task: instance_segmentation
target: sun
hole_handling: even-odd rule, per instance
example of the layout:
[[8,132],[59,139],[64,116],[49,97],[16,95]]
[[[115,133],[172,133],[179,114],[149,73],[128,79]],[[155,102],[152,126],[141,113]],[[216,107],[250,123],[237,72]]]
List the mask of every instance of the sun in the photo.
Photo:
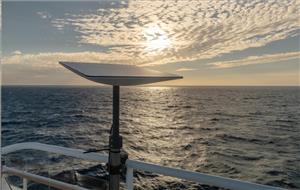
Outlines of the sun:
[[171,42],[170,40],[164,31],[157,25],[154,25],[149,27],[145,30],[144,34],[146,38],[146,51],[153,52],[157,51],[161,51],[171,46]]

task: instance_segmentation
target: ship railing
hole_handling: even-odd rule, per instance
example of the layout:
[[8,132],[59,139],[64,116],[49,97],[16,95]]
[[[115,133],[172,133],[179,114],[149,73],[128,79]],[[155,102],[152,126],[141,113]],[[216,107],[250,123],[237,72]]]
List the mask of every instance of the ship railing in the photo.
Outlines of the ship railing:
[[[2,168],[2,173],[5,175],[13,175],[24,178],[23,179],[23,190],[27,190],[28,181],[32,181],[41,184],[58,189],[69,190],[88,190],[88,189],[74,185],[66,183],[53,179],[37,175],[23,171],[17,169],[4,166]],[[5,177],[2,177],[2,179],[6,180]]]
[[[238,190],[282,190],[283,188],[276,187],[249,182],[223,177],[196,172],[181,169],[169,167],[159,165],[135,160],[128,159],[125,164],[127,168],[126,173],[126,190],[134,190],[134,170],[138,170],[160,174],[198,183],[208,185],[219,187],[227,189]],[[57,146],[33,142],[27,142],[25,143],[20,143],[6,146],[2,148],[2,155],[3,155],[22,150],[36,150],[49,152],[86,160],[104,163],[107,163],[108,159],[108,155],[97,153],[92,153],[84,154],[85,150],[76,149]],[[2,173],[5,175],[13,175],[18,176],[23,178],[23,190],[27,190],[27,186],[28,180],[32,181],[53,187],[58,189],[75,190],[87,190],[87,189],[52,179],[40,176],[5,166],[2,166]]]

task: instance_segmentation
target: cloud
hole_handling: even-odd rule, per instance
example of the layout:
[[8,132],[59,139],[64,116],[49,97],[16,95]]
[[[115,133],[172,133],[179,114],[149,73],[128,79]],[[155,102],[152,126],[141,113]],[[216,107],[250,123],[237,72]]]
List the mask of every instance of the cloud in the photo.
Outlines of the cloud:
[[[212,58],[227,53],[244,50],[253,47],[260,47],[275,41],[288,38],[297,35],[297,30],[299,30],[299,19],[300,1],[294,0],[270,1],[252,0],[254,1],[221,1],[217,0],[211,1],[177,1],[170,3],[167,1],[134,1],[126,2],[113,8],[100,8],[93,12],[76,14],[68,13],[63,18],[52,19],[52,25],[61,31],[68,26],[78,33],[79,43],[96,45],[109,47],[108,55],[119,55],[128,58],[130,63],[140,65],[148,65],[163,64],[175,62],[190,61]],[[107,57],[108,60],[115,57]]]
[[[14,68],[12,69],[21,68],[25,68],[32,71],[32,73],[39,73],[46,70],[49,75],[51,71],[58,71],[56,70],[67,71],[57,62],[62,61],[70,61],[93,62],[98,62],[115,64],[114,63],[128,64],[130,57],[123,57],[113,53],[93,52],[88,51],[84,52],[65,53],[63,52],[53,52],[33,54],[25,54],[17,50],[11,55],[3,57],[2,62],[3,66],[11,65],[14,67],[4,67],[7,68]],[[211,68],[220,69],[230,68],[243,66],[248,65],[260,64],[269,63],[277,61],[284,61],[292,59],[300,59],[300,52],[288,52],[290,53],[272,54],[268,54],[260,56],[250,56],[243,59],[234,60],[230,61],[224,61],[208,63]],[[197,68],[183,67],[176,70],[178,72],[182,72],[197,71]],[[6,73],[8,71],[4,69]]]
[[[3,57],[2,68],[2,80],[3,84],[16,84],[20,85],[27,84],[88,84],[94,84],[76,75],[59,65],[58,61],[78,61],[95,62],[118,63],[122,60],[130,59],[127,57],[120,57],[111,54],[87,51],[87,52],[64,53],[60,52],[53,52],[34,54],[28,54],[24,53],[13,55]],[[297,85],[299,73],[296,71],[289,73],[278,71],[278,73],[271,72],[263,73],[252,73],[246,77],[244,75],[240,78],[231,73],[232,78],[228,80],[225,75],[221,75],[214,73],[211,69],[211,72],[205,72],[201,74],[201,80],[197,79],[200,75],[193,79],[193,81],[185,81],[186,83],[193,84],[211,84],[215,85],[226,84],[226,85],[233,84],[250,84],[254,85],[259,84],[290,84]],[[241,59],[236,61],[230,61],[219,63],[220,62],[210,63],[210,66],[216,68],[225,68],[234,67],[242,65],[256,64],[299,58],[300,52],[292,52],[292,53],[269,55],[265,55],[257,57],[249,57],[245,59]],[[177,68],[177,72],[186,72],[196,70],[196,68],[187,67]],[[269,83],[265,83],[266,74],[268,79]],[[214,82],[210,79],[213,75]],[[107,60],[111,58],[115,56],[115,59]],[[261,80],[263,75],[264,76],[263,80]],[[274,73],[271,76],[270,73]]]
[[[2,61],[4,61],[2,63],[6,65],[16,64],[20,65],[26,65],[34,67],[37,69],[46,68],[54,68],[61,67],[58,63],[58,61],[73,61],[92,62],[115,63],[119,63],[124,64],[128,63],[125,61],[129,59],[130,58],[126,57],[119,56],[113,53],[89,52],[90,51],[84,52],[75,52],[71,53],[57,52],[42,53],[34,54],[23,54],[19,51],[15,51],[14,55],[8,56],[4,56]],[[114,59],[111,58],[114,57]]]
[[286,61],[292,59],[300,59],[300,52],[288,52],[290,53],[272,54],[268,54],[260,56],[250,56],[243,59],[240,59],[231,61],[215,62],[207,64],[213,66],[213,68],[229,68],[243,66],[247,65],[260,64],[268,63],[278,61]]
[[45,11],[40,11],[36,13],[43,19],[51,19],[52,17],[52,15]]
[[180,68],[175,71],[179,72],[183,72],[190,71],[194,71],[198,69],[192,68]]
[[21,51],[17,50],[12,53],[14,55],[21,55],[23,53]]

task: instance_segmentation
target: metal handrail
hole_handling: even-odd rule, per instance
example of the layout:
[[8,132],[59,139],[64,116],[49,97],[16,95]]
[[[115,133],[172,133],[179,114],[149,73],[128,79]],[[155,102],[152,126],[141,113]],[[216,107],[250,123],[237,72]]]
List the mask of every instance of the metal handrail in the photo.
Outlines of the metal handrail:
[[4,166],[2,168],[2,172],[5,174],[15,175],[32,181],[42,184],[59,189],[68,190],[88,190],[88,189],[80,187],[79,186],[66,183],[60,181],[45,177],[37,175],[22,171],[17,169]]
[[[132,170],[128,170],[128,168],[131,168],[164,175],[178,178],[199,183],[214,186],[225,188],[227,189],[240,190],[282,190],[282,188],[275,187],[264,185],[248,182],[229,178],[211,175],[197,172],[189,171],[181,169],[168,167],[149,163],[139,161],[131,160],[127,160],[126,164],[127,168],[127,172],[132,172]],[[127,174],[129,178],[132,175],[128,173]],[[129,189],[128,187],[128,190],[133,190],[133,188]]]
[[[128,190],[133,190],[133,170],[141,170],[160,174],[174,177],[204,184],[235,190],[281,190],[284,188],[281,188],[264,185],[238,180],[217,176],[211,175],[179,169],[175,168],[167,167],[149,163],[133,160],[128,159],[126,162],[127,171],[126,176],[126,185]],[[108,157],[107,155],[96,153],[92,153],[84,154],[84,150],[75,149],[56,146],[33,142],[28,142],[26,143],[20,143],[7,146],[2,148],[2,154],[6,154],[26,149],[30,149],[50,152],[64,155],[87,160],[94,161],[103,162],[107,163]]]
[[35,142],[27,142],[23,143],[19,143],[6,146],[1,148],[1,154],[3,155],[14,152],[22,150],[37,150],[54,153],[63,155],[77,158],[91,161],[104,162],[106,163],[108,160],[108,156],[103,154],[95,153],[90,153],[86,154],[84,153],[85,151],[84,150],[69,148],[53,145],[44,144]]

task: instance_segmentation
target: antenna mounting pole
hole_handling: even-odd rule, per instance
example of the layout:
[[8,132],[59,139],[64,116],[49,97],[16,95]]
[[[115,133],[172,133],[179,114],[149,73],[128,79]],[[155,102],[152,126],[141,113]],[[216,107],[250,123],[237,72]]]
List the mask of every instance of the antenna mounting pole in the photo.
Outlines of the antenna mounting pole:
[[109,153],[109,190],[119,190],[120,184],[120,180],[121,160],[120,153],[122,146],[122,138],[119,134],[119,112],[120,90],[120,86],[113,86],[113,121],[112,128],[109,141],[110,150]]

